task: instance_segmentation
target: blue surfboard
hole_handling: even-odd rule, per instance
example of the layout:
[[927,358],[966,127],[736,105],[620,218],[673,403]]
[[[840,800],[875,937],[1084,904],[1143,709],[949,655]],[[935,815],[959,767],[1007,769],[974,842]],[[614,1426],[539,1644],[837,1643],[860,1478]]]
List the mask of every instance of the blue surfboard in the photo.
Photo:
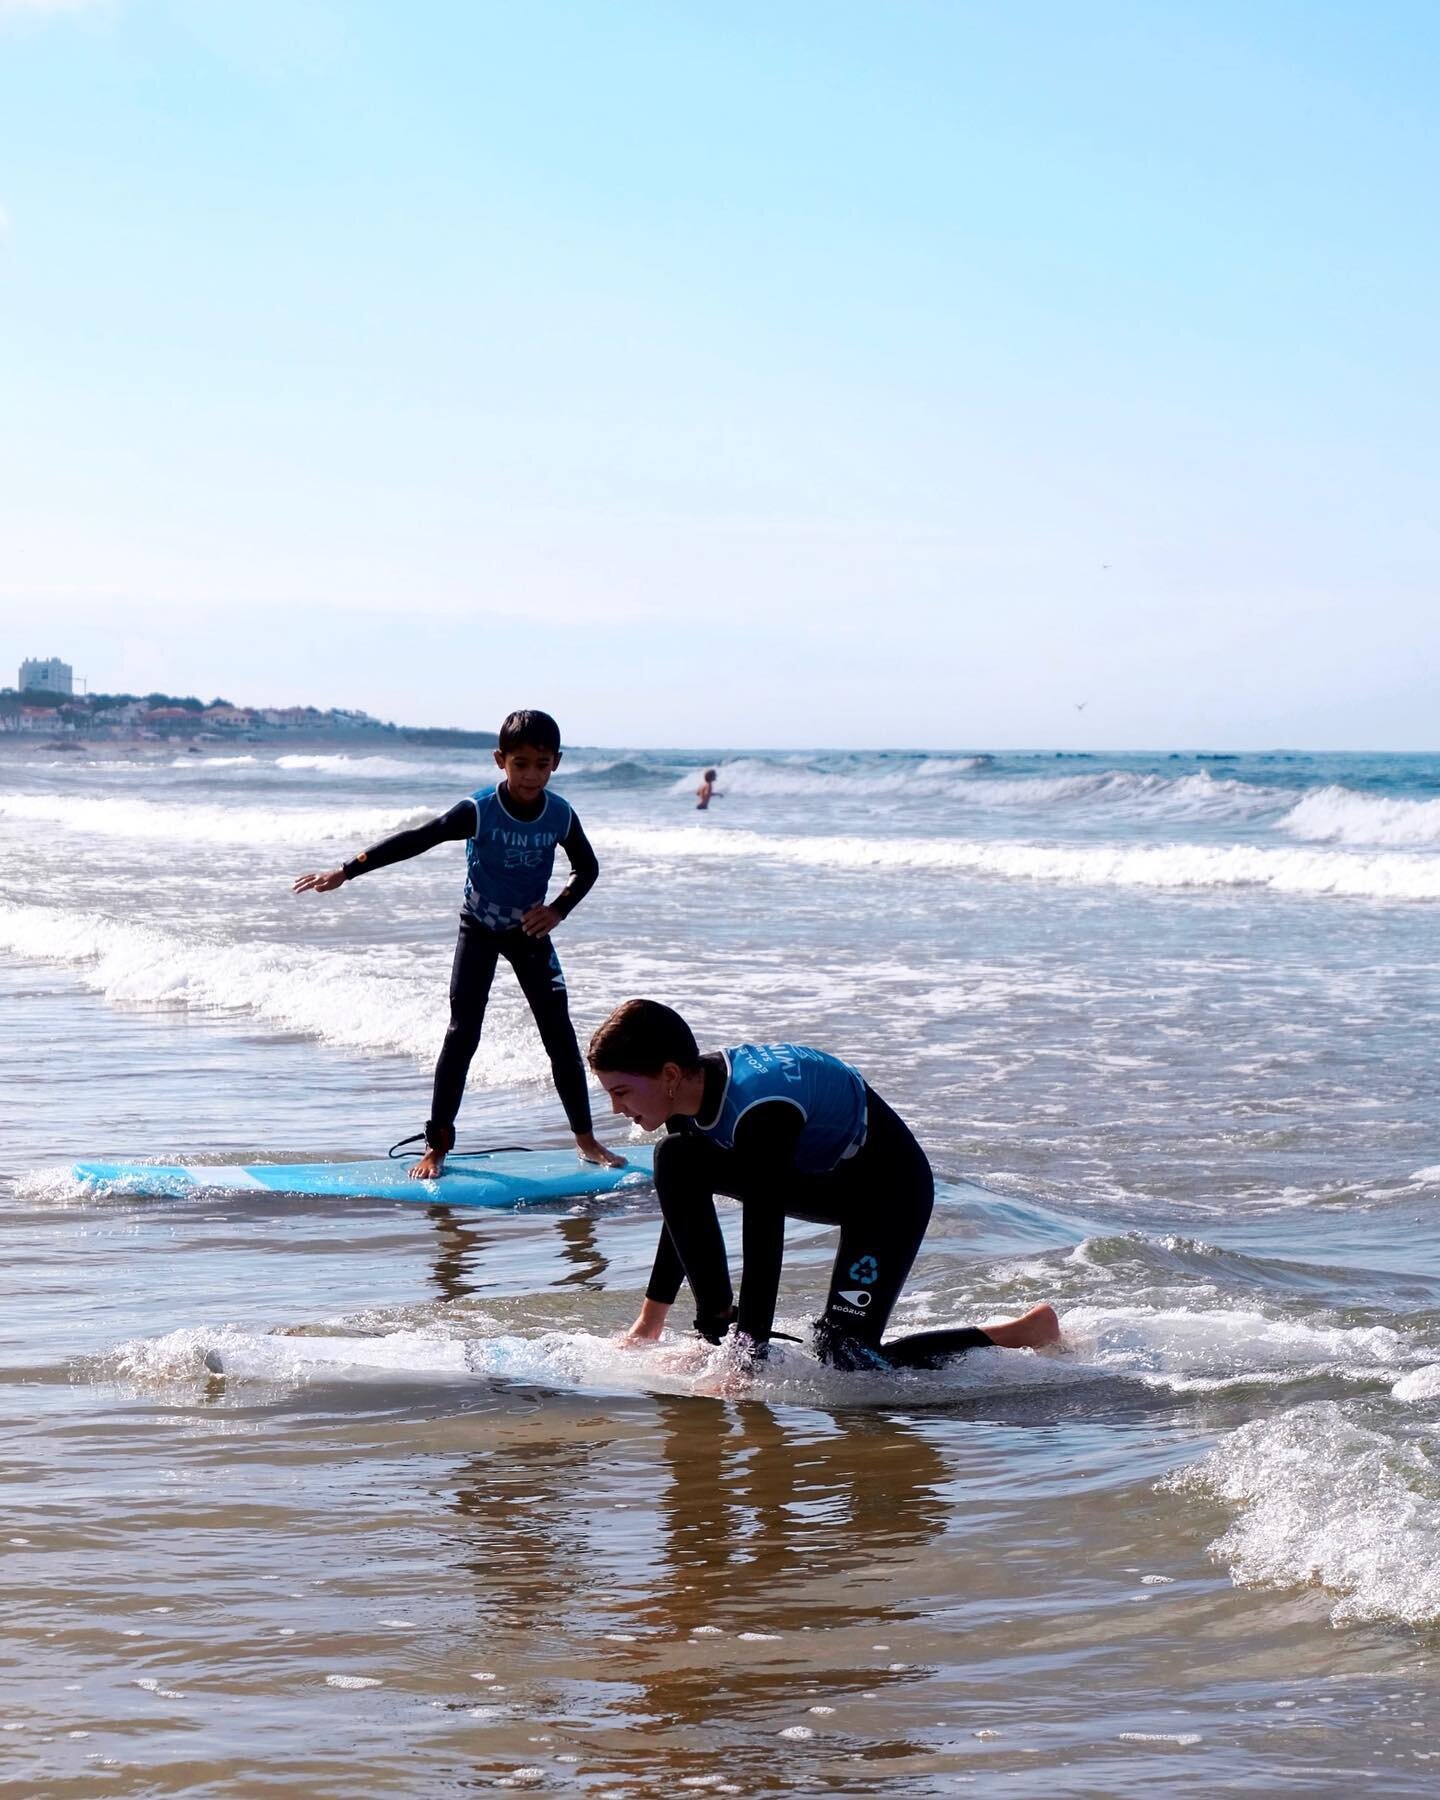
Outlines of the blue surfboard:
[[310,1164],[290,1163],[162,1165],[139,1162],[83,1161],[72,1166],[71,1176],[88,1191],[102,1197],[177,1198],[203,1193],[263,1192],[277,1195],[374,1199],[501,1209],[529,1204],[598,1195],[648,1184],[652,1177],[652,1146],[640,1144],[627,1150],[628,1162],[619,1169],[583,1162],[571,1150],[501,1151],[451,1158],[439,1179],[420,1181],[409,1178],[410,1160],[387,1159]]

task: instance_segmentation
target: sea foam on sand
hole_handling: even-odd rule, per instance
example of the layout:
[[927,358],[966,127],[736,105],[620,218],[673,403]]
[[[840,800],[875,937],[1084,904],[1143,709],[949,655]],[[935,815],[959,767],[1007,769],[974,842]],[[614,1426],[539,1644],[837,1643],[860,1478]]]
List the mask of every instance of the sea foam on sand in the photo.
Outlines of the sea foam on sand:
[[1285,1587],[1320,1586],[1338,1595],[1331,1617],[1337,1622],[1388,1619],[1416,1625],[1440,1621],[1440,1467],[1434,1435],[1393,1433],[1359,1424],[1332,1401],[1321,1401],[1242,1426],[1225,1438],[1204,1460],[1162,1482],[1178,1492],[1208,1492],[1238,1508],[1233,1525],[1210,1549],[1228,1564],[1237,1584]]

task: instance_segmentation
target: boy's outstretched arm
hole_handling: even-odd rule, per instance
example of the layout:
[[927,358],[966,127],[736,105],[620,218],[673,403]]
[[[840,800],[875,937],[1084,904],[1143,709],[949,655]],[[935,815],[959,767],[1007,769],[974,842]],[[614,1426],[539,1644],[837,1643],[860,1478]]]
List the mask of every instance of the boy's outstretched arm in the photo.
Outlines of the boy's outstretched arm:
[[330,892],[357,875],[420,855],[443,842],[472,837],[476,827],[475,801],[467,798],[442,815],[421,826],[399,832],[362,852],[336,870],[302,875],[294,882],[292,891],[297,894],[308,891]]
[[569,881],[553,903],[540,903],[528,909],[521,922],[522,931],[533,937],[545,936],[566,918],[592,888],[599,874],[598,861],[578,819],[572,810],[570,827],[560,844],[571,864],[572,872]]

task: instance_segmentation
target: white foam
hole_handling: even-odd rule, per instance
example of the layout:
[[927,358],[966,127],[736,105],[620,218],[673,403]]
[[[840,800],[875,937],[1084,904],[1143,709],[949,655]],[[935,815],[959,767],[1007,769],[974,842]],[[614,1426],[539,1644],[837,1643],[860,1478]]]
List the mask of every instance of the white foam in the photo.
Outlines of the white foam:
[[[227,1328],[206,1331],[187,1328],[154,1340],[137,1340],[119,1347],[108,1360],[118,1374],[155,1383],[193,1379],[197,1373],[222,1373],[229,1381],[292,1384],[407,1380],[432,1382],[511,1380],[603,1394],[696,1394],[731,1390],[737,1374],[729,1347],[713,1348],[667,1337],[642,1350],[582,1331],[551,1331],[532,1338],[504,1333],[460,1342],[431,1331],[400,1331],[381,1337],[268,1335]],[[935,1373],[847,1373],[824,1367],[802,1346],[773,1347],[770,1362],[744,1379],[745,1391],[797,1404],[893,1404],[897,1393],[946,1395],[1077,1383],[1095,1379],[1099,1371],[1064,1357],[1041,1357],[1029,1352],[978,1351]]]
[[271,844],[298,847],[343,844],[354,849],[435,816],[433,807],[407,812],[350,806],[265,807],[214,802],[201,804],[117,795],[112,797],[14,794],[0,797],[0,820],[53,825],[93,838],[200,844]]
[[1405,1365],[1415,1354],[1394,1330],[1383,1326],[1345,1328],[1314,1325],[1237,1310],[1192,1311],[1080,1305],[1067,1310],[1061,1319],[1066,1344],[1075,1356],[1099,1369],[1176,1391],[1204,1390],[1261,1379],[1301,1379],[1317,1370],[1365,1381]]
[[1409,1402],[1440,1398],[1440,1363],[1433,1363],[1412,1371],[1396,1382],[1391,1390],[1392,1397],[1400,1401]]
[[1440,799],[1424,800],[1386,797],[1354,791],[1341,786],[1327,786],[1305,796],[1277,823],[1282,830],[1311,841],[1351,845],[1395,846],[1440,849]]
[[[1093,769],[1062,774],[1000,777],[976,773],[992,765],[989,756],[932,758],[916,762],[833,770],[818,769],[804,756],[784,762],[745,757],[717,765],[717,786],[722,794],[741,797],[939,798],[956,807],[986,812],[1011,810],[1203,821],[1251,821],[1271,819],[1296,800],[1298,791],[1215,777],[1204,769],[1174,776],[1115,769]],[[699,779],[699,768],[672,783],[673,794],[688,794]]]
[[408,1379],[447,1382],[471,1377],[466,1343],[432,1331],[399,1331],[375,1337],[336,1337],[259,1334],[236,1327],[200,1328],[182,1328],[154,1339],[135,1339],[120,1345],[107,1357],[107,1365],[118,1376],[147,1385],[161,1385],[221,1373],[234,1380],[299,1385],[312,1381],[377,1381],[403,1375]]
[[1373,853],[1176,843],[1161,845],[1050,845],[943,838],[769,835],[745,829],[690,826],[654,829],[599,827],[589,833],[598,848],[665,863],[713,859],[767,861],[839,871],[915,869],[1089,887],[1164,890],[1256,890],[1285,895],[1407,901],[1440,900],[1440,858],[1400,852]]
[[[990,761],[985,757],[934,758],[877,769],[827,771],[810,766],[803,756],[782,762],[743,757],[716,765],[717,787],[723,795],[767,797],[801,797],[811,795],[870,797],[895,797],[910,793],[921,795],[951,792],[959,781]],[[699,766],[672,782],[671,793],[689,795],[697,785],[704,770]],[[1001,785],[1026,789],[1030,784],[1019,782]]]
[[1415,1626],[1440,1619],[1440,1484],[1433,1459],[1419,1442],[1387,1436],[1349,1419],[1338,1405],[1327,1400],[1243,1426],[1221,1442],[1203,1462],[1167,1480],[1175,1490],[1210,1492],[1239,1509],[1234,1525],[1210,1548],[1227,1563],[1237,1584],[1281,1587],[1322,1586],[1339,1596],[1331,1617],[1343,1620],[1397,1620]]
[[[936,1371],[850,1373],[820,1365],[805,1344],[773,1344],[769,1361],[742,1379],[754,1396],[803,1405],[893,1403],[899,1390],[909,1397],[1013,1393],[1123,1378],[1175,1392],[1206,1391],[1259,1380],[1276,1385],[1320,1372],[1359,1381],[1389,1379],[1413,1358],[1395,1332],[1383,1327],[1342,1329],[1267,1319],[1258,1314],[1077,1307],[1062,1315],[1066,1353],[978,1349]],[[550,1331],[530,1338],[506,1333],[460,1340],[435,1330],[401,1330],[382,1336],[297,1336],[186,1328],[157,1339],[134,1340],[112,1353],[111,1364],[122,1376],[159,1382],[188,1379],[208,1369],[236,1382],[322,1382],[515,1380],[590,1392],[693,1394],[732,1389],[737,1373],[728,1345],[714,1349],[668,1334],[656,1345],[638,1349],[585,1331]],[[781,1321],[778,1328],[804,1335],[804,1322]]]
[[[228,941],[128,924],[92,913],[79,914],[29,906],[0,905],[0,946],[25,957],[68,965],[87,987],[117,1004],[248,1016],[343,1047],[433,1060],[442,1039],[448,1015],[446,969],[394,944],[382,950],[326,950]],[[495,995],[468,1082],[475,1088],[546,1079],[549,1066],[521,998],[509,991]]]
[[338,779],[413,778],[438,776],[464,784],[467,792],[472,792],[498,775],[489,750],[479,748],[469,757],[458,756],[441,760],[412,759],[386,755],[318,754],[289,754],[276,757],[273,767],[287,772],[314,774]]

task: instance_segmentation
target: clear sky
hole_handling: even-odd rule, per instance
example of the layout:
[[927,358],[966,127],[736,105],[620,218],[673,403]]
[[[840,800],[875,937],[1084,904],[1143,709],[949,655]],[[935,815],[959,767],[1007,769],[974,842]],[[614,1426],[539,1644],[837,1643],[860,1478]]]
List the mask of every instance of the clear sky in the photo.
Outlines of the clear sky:
[[171,689],[259,702],[357,705],[411,722],[491,726],[513,703],[548,706],[577,743],[1439,749],[1440,528],[1436,508],[1440,7],[1421,0],[414,0],[0,0],[0,682],[24,655],[64,655],[98,689]]

